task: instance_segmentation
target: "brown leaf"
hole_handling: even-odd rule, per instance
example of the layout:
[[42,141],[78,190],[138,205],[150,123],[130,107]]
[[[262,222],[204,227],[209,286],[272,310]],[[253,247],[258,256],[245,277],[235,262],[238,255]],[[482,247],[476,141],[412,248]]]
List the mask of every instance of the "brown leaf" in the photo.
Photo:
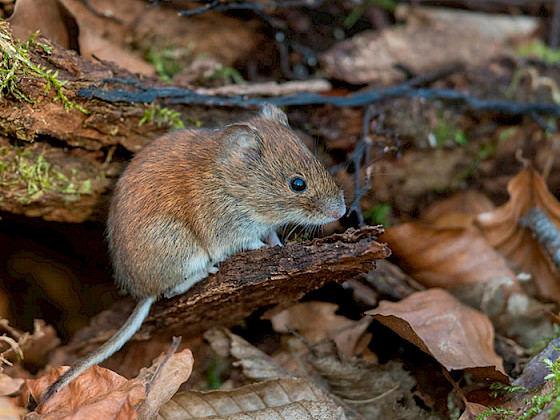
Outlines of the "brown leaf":
[[464,412],[460,416],[459,420],[477,420],[481,414],[488,410],[486,406],[476,403],[471,402],[467,402]]
[[416,404],[412,390],[417,384],[414,378],[397,362],[389,362],[381,365],[377,363],[370,363],[356,356],[350,359],[340,355],[336,346],[333,341],[327,339],[317,343],[304,359],[321,377],[328,385],[328,389],[335,395],[354,408],[367,419],[397,419],[401,418],[426,419],[433,418]]
[[256,380],[267,380],[281,378],[288,376],[292,376],[292,374],[276,363],[273,360],[269,355],[258,349],[242,338],[225,329],[213,329],[206,332],[204,336],[209,342],[214,351],[224,358],[231,356],[237,360],[237,365],[242,367],[243,373],[246,377]]
[[549,257],[527,229],[519,226],[519,219],[524,216],[529,209],[537,207],[545,211],[548,217],[555,226],[560,230],[560,202],[548,191],[544,178],[529,166],[508,182],[508,192],[511,198],[507,203],[493,211],[478,215],[475,222],[489,244],[524,270],[532,274],[532,278],[538,292],[543,298],[560,302],[560,276]]
[[34,329],[33,334],[25,334],[20,341],[20,345],[22,349],[26,363],[32,363],[36,365],[39,365],[43,363],[50,352],[60,344],[60,340],[57,336],[55,329],[50,325],[46,325],[44,320],[35,319],[34,322]]
[[429,7],[401,7],[396,10],[400,18],[406,18],[406,25],[391,25],[381,31],[377,30],[365,31],[335,45],[335,46],[320,57],[323,69],[329,77],[355,84],[366,84],[377,82],[391,83],[404,79],[405,74],[397,69],[396,64],[404,65],[417,74],[429,72],[457,62],[465,62],[475,65],[484,63],[496,55],[510,51],[511,38],[528,38],[538,26],[538,21],[533,18],[505,16]]
[[[133,419],[137,418],[134,407],[145,399],[144,388],[138,379],[129,380],[109,370],[97,366],[93,366],[66,387],[61,390],[43,406],[40,407],[37,418],[42,420],[63,418],[76,420],[93,418],[106,419]],[[40,401],[40,397],[47,387],[57,379],[69,367],[61,367],[51,370],[50,374],[35,380],[26,380],[26,388],[22,394],[28,398],[31,394],[36,401]]]
[[96,30],[91,28],[86,23],[78,21],[80,24],[80,33],[79,42],[81,55],[86,58],[92,58],[96,57],[106,61],[114,62],[120,67],[128,70],[134,73],[138,73],[146,75],[151,75],[155,74],[155,69],[153,65],[145,61],[138,55],[102,37]]
[[463,284],[467,284],[492,281],[496,279],[505,278],[509,279],[513,289],[521,291],[515,275],[508,267],[503,257],[487,244],[485,240],[476,229],[450,228],[441,228],[413,223],[408,223],[389,228],[382,238],[386,241],[396,257],[401,260],[406,271],[415,279],[427,287],[440,287],[451,289]]
[[21,378],[13,378],[3,373],[0,373],[0,396],[6,396],[14,394],[21,388],[25,380]]
[[473,190],[467,190],[455,194],[451,197],[447,199],[438,201],[431,205],[427,210],[423,212],[421,218],[422,222],[439,227],[462,227],[466,228],[470,226],[474,217],[480,213],[485,212],[492,211],[495,207],[488,197],[481,193]]
[[206,418],[236,420],[277,418],[311,420],[339,420],[346,419],[343,409],[335,405],[327,395],[310,381],[306,379],[284,378],[257,383],[245,386],[229,391],[214,391],[206,392],[190,391],[178,393],[167,403],[161,407],[159,417],[163,420],[175,420],[202,419]]
[[0,420],[18,420],[22,418],[22,415],[26,413],[26,410],[22,408],[13,405],[9,398],[5,397],[0,397]]
[[396,303],[385,301],[380,302],[379,307],[366,313],[390,328],[425,352],[432,356],[448,370],[467,370],[484,377],[505,382],[509,381],[503,367],[501,358],[494,352],[494,330],[490,321],[485,315],[461,303],[451,295],[442,289],[436,288],[416,293]]
[[312,345],[323,339],[332,338],[336,343],[338,348],[346,357],[350,358],[363,352],[371,340],[371,334],[365,332],[372,320],[367,318],[356,321],[334,314],[339,309],[337,304],[323,302],[304,302],[295,305],[271,317],[272,326],[275,331],[285,333],[289,332],[288,327],[293,328]]
[[487,243],[485,239],[476,228],[448,228],[409,223],[389,229],[383,237],[387,242],[403,268],[415,279],[427,287],[443,287],[463,302],[478,309],[491,318],[497,331],[510,337],[514,337],[524,345],[529,346],[551,333],[551,325],[543,314],[551,309],[527,295],[521,286],[517,277],[506,263],[505,258]]
[[[167,355],[163,354],[155,360],[153,365],[149,368],[143,368],[140,372],[139,377],[145,384],[150,386],[150,389],[145,400],[139,410],[138,415],[143,419],[150,419],[155,418],[161,406],[171,399],[183,383],[187,381],[190,376],[194,362],[192,353],[188,348],[182,351],[172,355],[165,361]],[[149,378],[153,377],[153,374],[158,374],[152,382]]]
[[64,6],[57,0],[17,0],[15,4],[14,13],[9,17],[10,26],[16,37],[21,40],[25,41],[38,30],[43,35],[65,48],[71,48],[72,45],[76,45],[76,40],[72,39],[72,36],[77,34],[75,29],[77,24],[72,16]]

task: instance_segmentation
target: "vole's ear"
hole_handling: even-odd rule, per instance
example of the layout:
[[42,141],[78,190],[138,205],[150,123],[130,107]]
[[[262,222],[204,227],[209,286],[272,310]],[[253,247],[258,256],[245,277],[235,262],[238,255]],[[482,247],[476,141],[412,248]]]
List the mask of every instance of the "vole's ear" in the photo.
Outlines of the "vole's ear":
[[221,149],[220,157],[223,161],[232,162],[246,158],[247,156],[260,154],[262,142],[262,138],[258,130],[253,125],[245,123],[237,123],[226,126],[222,136]]
[[282,110],[275,106],[267,103],[262,106],[261,114],[266,118],[274,121],[289,128],[289,124],[287,116]]

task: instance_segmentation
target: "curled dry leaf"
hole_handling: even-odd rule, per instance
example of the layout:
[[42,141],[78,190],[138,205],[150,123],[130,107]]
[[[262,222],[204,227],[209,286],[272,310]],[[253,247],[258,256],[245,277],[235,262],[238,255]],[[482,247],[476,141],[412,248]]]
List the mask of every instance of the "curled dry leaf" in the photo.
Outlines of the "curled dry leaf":
[[34,327],[33,334],[25,334],[20,341],[20,343],[26,363],[31,363],[37,365],[44,365],[45,360],[51,351],[59,345],[60,341],[53,326],[47,325],[44,320],[36,319],[34,322]]
[[76,34],[76,23],[73,17],[60,1],[56,0],[16,0],[14,11],[8,20],[15,36],[21,40],[25,41],[38,30],[43,35],[65,48],[70,48],[77,43],[71,37]]
[[427,210],[422,213],[421,218],[422,222],[439,227],[443,227],[458,228],[462,227],[466,228],[472,225],[472,222],[475,216],[484,212],[492,211],[495,207],[487,196],[479,192],[472,190],[458,192],[448,199],[438,201],[431,205]]
[[26,410],[22,408],[13,405],[9,398],[5,397],[0,397],[0,420],[19,420],[23,417],[21,416],[26,413]]
[[448,370],[466,370],[483,377],[504,382],[509,382],[509,378],[505,373],[501,359],[494,351],[494,329],[489,319],[481,313],[461,303],[451,295],[442,289],[436,288],[416,293],[396,303],[385,301],[380,302],[379,307],[366,313],[393,330],[403,338],[409,341],[434,358]]
[[16,393],[22,386],[24,382],[24,379],[18,378],[13,378],[3,373],[0,373],[0,396],[8,396]]
[[518,221],[532,208],[537,207],[545,212],[550,220],[560,230],[560,203],[549,191],[543,178],[531,167],[527,167],[508,182],[508,192],[511,198],[507,203],[493,211],[480,214],[475,218],[475,223],[486,239],[489,244],[523,270],[531,273],[533,281],[539,295],[548,300],[560,302],[560,275],[554,266],[551,260],[539,243],[532,237],[530,231],[520,226]]
[[163,420],[174,420],[203,419],[207,418],[218,419],[239,420],[279,418],[284,419],[319,420],[339,420],[346,419],[343,409],[334,404],[330,398],[310,381],[306,379],[286,378],[266,381],[241,387],[230,391],[217,391],[203,392],[191,391],[178,393],[167,403],[160,408],[159,418]]
[[[136,418],[135,406],[145,399],[144,388],[138,379],[129,380],[109,370],[97,366],[93,366],[66,387],[61,390],[43,406],[39,408],[36,418],[42,420],[63,418],[79,420],[84,419],[132,419]],[[69,367],[61,367],[51,370],[50,374],[35,380],[26,380],[26,388],[23,393],[24,399],[32,395],[35,401],[40,401],[40,397],[47,387],[57,379]]]
[[476,65],[484,63],[491,58],[511,50],[510,45],[511,38],[529,38],[538,26],[538,20],[532,18],[494,15],[430,7],[402,7],[397,8],[397,15],[407,20],[406,25],[393,25],[381,31],[365,31],[347,40],[338,43],[321,57],[322,67],[329,77],[356,84],[366,84],[380,81],[390,83],[404,79],[405,73],[397,69],[397,64],[403,65],[417,74],[429,72],[460,61]]
[[281,378],[293,375],[278,364],[268,355],[255,347],[245,340],[226,329],[214,329],[206,332],[204,336],[209,342],[213,350],[217,352],[221,357],[225,358],[230,356],[234,358],[238,361],[236,364],[242,367],[244,375],[248,378],[255,380],[265,380]]
[[372,318],[365,318],[359,321],[355,321],[335,314],[338,309],[338,305],[324,302],[304,302],[295,305],[271,317],[272,326],[275,331],[285,333],[289,332],[289,328],[295,329],[310,344],[314,344],[325,338],[332,338],[336,343],[338,348],[345,356],[349,358],[362,353],[371,340],[371,334],[366,332]]
[[527,295],[521,286],[517,277],[506,263],[505,258],[487,243],[485,239],[476,228],[448,228],[409,223],[388,229],[384,237],[405,270],[415,279],[427,287],[442,287],[451,292],[463,302],[478,309],[491,318],[497,330],[501,333],[511,337],[517,337],[522,344],[529,346],[551,333],[551,324],[544,315],[550,308]]
[[167,359],[167,355],[163,354],[155,360],[153,365],[149,368],[143,368],[140,372],[139,377],[146,386],[150,388],[146,398],[139,410],[139,416],[143,419],[150,419],[155,418],[160,407],[168,401],[177,391],[182,384],[187,381],[191,374],[194,362],[192,353],[188,348],[182,351],[172,355]]
[[488,410],[486,406],[476,403],[471,402],[467,402],[464,412],[460,416],[459,420],[477,420],[481,414]]
[[508,267],[503,257],[492,248],[479,233],[476,229],[450,228],[442,228],[414,223],[407,223],[388,229],[383,236],[396,257],[401,260],[405,270],[415,279],[427,287],[440,287],[451,289],[460,285],[491,281],[504,278],[509,279],[512,291],[521,291],[514,273]]
[[382,365],[375,363],[371,363],[356,357],[349,359],[339,354],[337,347],[333,341],[327,339],[317,343],[305,358],[306,362],[315,370],[328,385],[330,391],[347,405],[367,419],[388,419],[411,418],[420,420],[433,418],[416,404],[412,390],[416,383],[415,379],[397,362],[389,362]]

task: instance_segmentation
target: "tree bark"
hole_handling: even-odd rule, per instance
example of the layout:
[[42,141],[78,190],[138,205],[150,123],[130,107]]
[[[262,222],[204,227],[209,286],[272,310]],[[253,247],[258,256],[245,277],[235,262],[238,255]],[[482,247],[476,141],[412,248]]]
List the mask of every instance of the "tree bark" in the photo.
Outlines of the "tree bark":
[[[303,243],[291,242],[283,247],[267,247],[237,254],[220,265],[220,271],[197,284],[183,295],[156,303],[140,331],[132,340],[165,340],[174,335],[180,335],[187,340],[208,329],[219,326],[229,327],[238,323],[256,311],[273,308],[280,310],[296,302],[308,292],[331,282],[342,283],[374,268],[376,260],[388,257],[391,253],[386,244],[377,242],[377,236],[383,233],[381,225],[358,230],[350,229],[343,233]],[[78,333],[69,345],[60,349],[52,360],[52,364],[69,363],[96,347],[114,333],[131,313],[134,303],[130,298],[93,318],[91,325]],[[142,344],[137,341],[129,346],[137,347]]]

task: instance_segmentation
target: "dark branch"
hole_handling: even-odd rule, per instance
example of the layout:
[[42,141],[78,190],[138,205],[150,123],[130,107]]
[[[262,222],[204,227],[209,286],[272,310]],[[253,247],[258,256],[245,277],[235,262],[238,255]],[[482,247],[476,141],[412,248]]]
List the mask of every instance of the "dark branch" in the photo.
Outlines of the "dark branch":
[[185,16],[201,14],[210,10],[221,12],[232,10],[248,10],[259,11],[275,9],[283,7],[305,7],[314,8],[320,6],[324,0],[313,1],[305,0],[288,0],[277,2],[249,3],[244,2],[220,3],[219,0],[214,0],[201,7],[190,10],[186,10],[179,12],[180,15]]
[[[488,111],[504,114],[514,115],[533,114],[533,113],[560,116],[560,105],[549,103],[519,103],[501,100],[487,100],[475,97],[465,92],[449,89],[415,88],[407,82],[393,87],[378,89],[371,89],[341,97],[335,96],[326,96],[315,93],[304,93],[288,96],[281,96],[270,98],[249,98],[241,96],[226,97],[222,96],[201,95],[191,90],[173,87],[151,88],[146,88],[136,85],[139,90],[133,91],[121,89],[111,90],[104,90],[100,88],[81,88],[76,94],[83,97],[99,99],[108,102],[125,102],[129,103],[138,102],[150,103],[158,99],[162,99],[174,104],[180,104],[214,106],[225,106],[247,108],[259,107],[266,102],[278,106],[324,105],[328,104],[340,107],[363,106],[375,103],[384,100],[405,97],[416,97],[443,100],[463,104],[475,110]],[[108,80],[107,83],[114,82],[123,82],[123,80]]]

